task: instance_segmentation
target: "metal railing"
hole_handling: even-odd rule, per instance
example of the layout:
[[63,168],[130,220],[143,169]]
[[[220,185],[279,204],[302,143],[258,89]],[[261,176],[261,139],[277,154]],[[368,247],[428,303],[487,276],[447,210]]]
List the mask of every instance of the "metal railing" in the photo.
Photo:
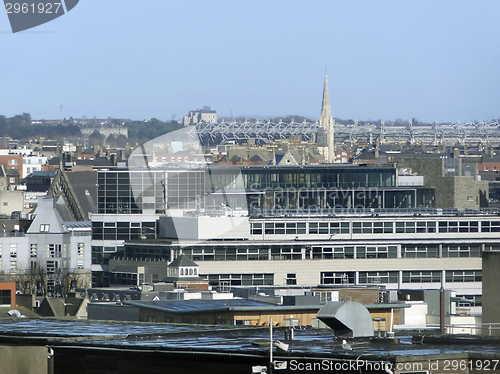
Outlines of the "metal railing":
[[[487,336],[500,335],[500,333],[495,334],[494,331],[496,330],[500,330],[500,323],[484,323],[476,324],[472,323],[468,324],[467,323],[463,324],[448,324],[444,326],[446,334],[461,334],[480,335]],[[426,329],[433,329],[440,330],[440,325],[438,324],[430,324],[426,325]]]
[[416,217],[421,216],[467,216],[490,215],[500,215],[500,209],[496,208],[486,208],[478,210],[469,209],[425,208],[315,208],[307,207],[309,208],[289,209],[262,209],[256,208],[249,210],[250,217],[297,217],[301,216],[312,217],[310,216],[319,217],[352,216],[412,216]]

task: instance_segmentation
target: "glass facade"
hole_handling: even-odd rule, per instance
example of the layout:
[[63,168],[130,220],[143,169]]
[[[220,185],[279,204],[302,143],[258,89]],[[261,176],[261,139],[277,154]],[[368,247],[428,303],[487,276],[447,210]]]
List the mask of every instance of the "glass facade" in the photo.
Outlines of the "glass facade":
[[270,166],[262,167],[252,166],[240,168],[213,166],[204,169],[182,170],[154,170],[104,171],[98,173],[98,213],[111,214],[165,214],[167,209],[204,210],[222,206],[232,209],[332,209],[355,208],[428,208],[434,206],[434,189],[396,187],[396,170],[392,168],[371,168],[324,166],[309,166],[284,167]]
[[309,188],[313,189],[324,188],[347,188],[392,187],[396,186],[396,168],[363,168],[357,167],[319,166],[289,166],[243,167],[239,168],[223,167],[210,167],[208,175],[208,185],[211,191],[226,189],[239,189],[252,190],[296,188]]

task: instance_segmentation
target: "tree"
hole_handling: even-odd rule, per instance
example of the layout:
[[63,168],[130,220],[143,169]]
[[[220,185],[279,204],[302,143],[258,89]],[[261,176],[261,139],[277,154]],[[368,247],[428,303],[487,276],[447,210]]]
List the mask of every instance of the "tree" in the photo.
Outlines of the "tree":
[[17,281],[18,285],[18,289],[23,293],[30,294],[34,294],[40,296],[46,296],[48,293],[48,276],[46,264],[42,264],[39,260],[35,262],[31,262],[30,267],[26,270],[18,270]]
[[89,145],[92,146],[97,145],[102,146],[104,143],[104,137],[98,130],[94,130],[92,134],[89,137]]
[[126,137],[122,134],[120,134],[116,139],[116,146],[119,148],[124,148],[129,141],[127,137]]
[[114,134],[110,134],[106,139],[106,143],[108,147],[116,147],[116,138]]
[[46,262],[36,261],[32,261],[29,268],[25,270],[18,270],[17,279],[17,287],[22,293],[33,294],[40,296],[62,297],[66,297],[71,290],[77,288],[88,288],[90,285],[90,276],[85,274],[83,270],[76,270],[61,266],[57,266],[53,267],[49,270]]

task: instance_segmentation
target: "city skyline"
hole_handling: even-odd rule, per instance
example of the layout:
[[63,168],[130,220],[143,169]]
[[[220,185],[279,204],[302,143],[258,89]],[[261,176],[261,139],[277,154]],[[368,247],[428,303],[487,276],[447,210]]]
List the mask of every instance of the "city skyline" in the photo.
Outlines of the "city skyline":
[[492,0],[475,3],[459,1],[404,3],[394,1],[345,3],[318,0],[311,3],[292,1],[238,3],[220,0],[208,3],[195,0],[181,3],[151,0],[139,7],[132,2],[87,0],[65,16],[28,31],[11,34],[6,14],[0,18],[0,34],[7,56],[2,65],[2,103],[0,113],[7,116],[28,112],[36,119],[55,119],[65,117],[129,118],[137,120],[155,117],[162,120],[180,119],[191,110],[209,105],[222,117],[275,117],[295,115],[319,119],[324,72],[327,66],[333,118],[394,121],[413,118],[426,122],[465,122],[498,118],[495,89],[500,82],[496,67],[499,51],[495,23],[500,5]]

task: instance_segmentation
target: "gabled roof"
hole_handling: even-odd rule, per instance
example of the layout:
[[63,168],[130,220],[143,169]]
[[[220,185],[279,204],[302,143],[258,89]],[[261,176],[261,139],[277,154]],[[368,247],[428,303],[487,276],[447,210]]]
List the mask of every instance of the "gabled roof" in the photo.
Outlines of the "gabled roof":
[[169,264],[168,267],[191,266],[200,266],[197,264],[187,256],[183,255],[182,255],[178,257],[175,260]]
[[[36,234],[40,233],[45,234],[59,234],[66,233],[67,230],[61,217],[55,207],[54,198],[47,196],[38,198],[38,205],[35,211],[35,217],[30,227],[27,232],[29,234]],[[42,226],[43,225],[45,231],[40,231]]]
[[264,162],[268,160],[264,159],[261,155],[258,154],[255,155],[250,158],[250,161],[255,162]]
[[88,220],[89,213],[97,213],[96,203],[97,199],[97,172],[89,171],[66,172],[60,167],[47,193],[57,199],[57,208],[65,220]]
[[84,301],[84,299],[80,298],[57,298],[45,297],[42,301],[38,310],[38,312],[41,316],[48,317],[57,317],[74,316],[78,313],[80,308]]

